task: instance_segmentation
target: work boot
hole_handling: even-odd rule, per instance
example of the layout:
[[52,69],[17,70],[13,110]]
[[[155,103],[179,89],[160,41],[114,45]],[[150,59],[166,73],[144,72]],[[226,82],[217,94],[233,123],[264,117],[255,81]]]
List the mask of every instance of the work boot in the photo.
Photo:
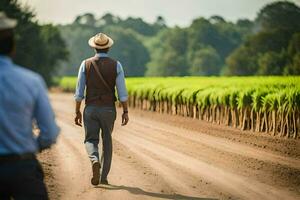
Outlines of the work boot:
[[97,160],[96,162],[93,162],[92,166],[92,170],[93,176],[91,180],[91,184],[93,185],[97,185],[99,184],[100,174],[100,164]]
[[100,183],[106,185],[108,185],[108,180],[106,179],[101,179]]

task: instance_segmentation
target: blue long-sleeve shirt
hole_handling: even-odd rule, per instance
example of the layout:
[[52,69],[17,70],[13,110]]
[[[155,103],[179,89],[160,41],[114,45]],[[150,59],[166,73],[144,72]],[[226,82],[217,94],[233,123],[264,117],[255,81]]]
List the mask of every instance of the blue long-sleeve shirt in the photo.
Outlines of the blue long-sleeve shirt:
[[[123,69],[121,64],[118,60],[117,65],[117,69],[116,86],[118,97],[118,98],[121,102],[125,102],[128,98],[128,95],[125,82],[125,77]],[[78,74],[77,84],[76,91],[74,96],[76,101],[82,101],[84,98],[84,94],[86,86],[85,66],[85,61],[83,61],[80,66]],[[108,57],[109,56],[105,53],[99,53],[94,56],[104,57]]]
[[[38,74],[14,64],[9,57],[3,56],[0,55],[0,155],[14,154],[33,153],[50,146],[55,142],[59,131],[59,129],[54,120],[54,114],[50,105],[45,84],[42,78]],[[33,121],[35,121],[41,133],[37,136],[34,135],[32,129]]]

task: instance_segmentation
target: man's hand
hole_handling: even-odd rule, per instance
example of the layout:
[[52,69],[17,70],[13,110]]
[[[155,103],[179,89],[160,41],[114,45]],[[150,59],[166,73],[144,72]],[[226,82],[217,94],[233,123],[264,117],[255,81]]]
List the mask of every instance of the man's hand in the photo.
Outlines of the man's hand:
[[123,113],[122,116],[122,126],[124,126],[128,123],[129,119],[128,112],[127,113]]
[[123,108],[122,121],[122,126],[124,126],[128,123],[129,119],[128,114],[128,108],[127,101],[122,101],[124,102],[121,102]]
[[80,111],[81,103],[81,101],[76,101],[76,106],[75,111],[76,115],[75,120],[75,124],[79,126],[82,126],[82,115]]
[[80,111],[78,111],[77,113],[76,111],[75,123],[76,125],[81,126],[82,126],[82,115]]

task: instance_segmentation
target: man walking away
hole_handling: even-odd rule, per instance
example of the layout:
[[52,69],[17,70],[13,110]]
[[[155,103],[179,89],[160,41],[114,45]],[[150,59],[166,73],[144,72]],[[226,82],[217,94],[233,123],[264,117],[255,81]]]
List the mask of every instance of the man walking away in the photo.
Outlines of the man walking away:
[[102,32],[89,39],[88,44],[97,51],[95,56],[85,60],[82,63],[79,70],[77,86],[75,95],[76,105],[76,111],[75,124],[81,126],[82,119],[82,115],[80,111],[81,102],[84,98],[84,92],[86,87],[85,105],[86,104],[83,115],[85,134],[85,146],[92,164],[92,168],[93,176],[90,182],[94,185],[98,185],[100,177],[101,159],[99,161],[99,151],[98,153],[99,138],[100,130],[103,143],[102,151],[103,165],[100,182],[103,184],[108,184],[107,177],[111,167],[112,155],[112,139],[111,135],[113,130],[116,113],[115,103],[116,99],[115,94],[115,87],[116,87],[119,99],[123,108],[122,121],[122,125],[126,125],[129,121],[127,103],[128,96],[125,84],[124,72],[120,63],[107,56],[107,53],[113,44],[113,40]]
[[[46,188],[43,179],[43,172],[41,167],[34,154],[42,150],[50,147],[56,140],[59,130],[55,123],[53,113],[47,95],[47,91],[43,79],[37,74],[14,64],[11,59],[14,53],[15,45],[13,29],[16,25],[16,21],[12,19],[7,18],[3,12],[0,12],[0,200],[13,199],[28,199],[32,200],[37,199],[48,199]],[[32,128],[33,119],[35,120],[40,130],[40,134],[37,137],[33,135]]]

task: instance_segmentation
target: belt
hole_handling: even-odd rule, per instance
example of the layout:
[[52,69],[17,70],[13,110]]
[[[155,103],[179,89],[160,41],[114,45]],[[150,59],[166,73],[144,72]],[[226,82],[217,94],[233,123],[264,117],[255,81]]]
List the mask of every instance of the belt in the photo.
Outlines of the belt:
[[22,154],[14,154],[4,155],[0,155],[0,163],[12,162],[14,161],[29,160],[36,159],[36,158],[35,154],[31,153],[26,153]]

